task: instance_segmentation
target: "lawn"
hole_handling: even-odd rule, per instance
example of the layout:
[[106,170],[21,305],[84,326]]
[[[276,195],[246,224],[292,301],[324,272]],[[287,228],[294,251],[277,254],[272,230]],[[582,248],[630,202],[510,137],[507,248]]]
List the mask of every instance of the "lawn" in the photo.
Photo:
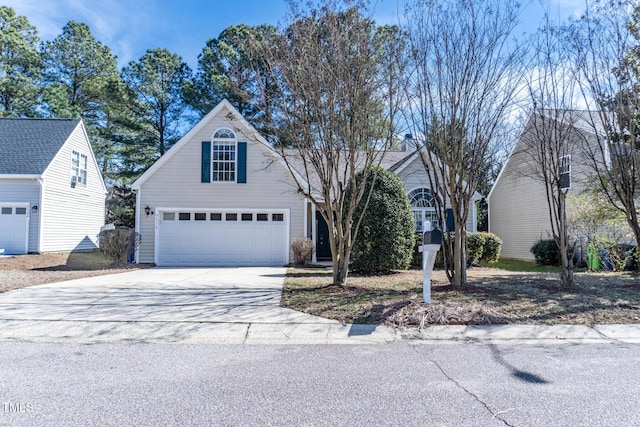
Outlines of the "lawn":
[[[385,276],[349,276],[347,286],[343,288],[331,285],[331,274],[329,270],[307,269],[290,269],[286,277],[281,306],[348,323],[385,324],[396,326],[425,326],[436,324],[575,324],[591,325],[598,323],[640,323],[640,277],[629,273],[576,273],[576,286],[562,289],[557,273],[526,271],[511,271],[499,268],[474,267],[468,270],[469,284],[464,287],[454,287],[449,284],[443,271],[434,271],[432,279],[432,305],[422,304],[422,270],[401,271]],[[531,265],[521,267],[530,270]]]
[[15,289],[42,284],[122,272],[132,269],[144,268],[150,266],[136,264],[116,265],[99,251],[90,251],[86,252],[70,252],[22,255],[0,257],[0,293]]

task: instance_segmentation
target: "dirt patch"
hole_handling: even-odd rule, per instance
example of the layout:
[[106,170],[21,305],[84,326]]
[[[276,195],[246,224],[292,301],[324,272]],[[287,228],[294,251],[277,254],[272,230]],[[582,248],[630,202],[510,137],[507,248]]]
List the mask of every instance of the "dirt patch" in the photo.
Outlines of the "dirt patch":
[[133,269],[148,268],[150,264],[137,264],[115,265],[98,251],[90,252],[77,252],[34,254],[4,257],[0,257],[0,293],[12,290],[36,285],[117,273],[128,271]]

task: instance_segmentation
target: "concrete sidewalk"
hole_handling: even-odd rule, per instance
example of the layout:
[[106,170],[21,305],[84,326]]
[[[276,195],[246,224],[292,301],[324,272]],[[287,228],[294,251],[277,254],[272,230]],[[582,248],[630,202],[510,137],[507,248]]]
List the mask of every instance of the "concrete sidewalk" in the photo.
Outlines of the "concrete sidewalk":
[[547,344],[640,343],[640,325],[597,325],[593,327],[570,325],[497,325],[475,326],[433,326],[421,330],[413,329],[398,330],[382,325],[352,325],[329,321],[321,323],[230,323],[175,321],[65,321],[27,320],[0,320],[0,340],[13,340],[39,342],[69,342],[94,343],[124,341],[143,342],[189,343],[264,344],[380,344],[398,342],[410,342],[414,344],[457,343]]
[[383,325],[351,325],[279,307],[285,268],[266,268],[230,268],[148,269],[25,288],[0,294],[0,340],[12,340],[42,342],[75,342],[90,343],[124,341],[155,342],[266,344],[372,344],[404,341],[418,343],[471,343],[475,342],[524,343],[640,343],[640,325],[597,325],[593,327],[565,325],[545,326],[536,325],[434,326],[422,330],[412,329],[397,330]]

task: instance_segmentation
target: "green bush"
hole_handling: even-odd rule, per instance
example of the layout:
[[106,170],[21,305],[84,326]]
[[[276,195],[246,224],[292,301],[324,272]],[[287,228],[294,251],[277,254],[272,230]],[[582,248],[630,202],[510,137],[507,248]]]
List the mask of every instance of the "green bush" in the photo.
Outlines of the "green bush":
[[[351,267],[353,271],[366,274],[384,274],[396,269],[406,269],[410,266],[415,242],[415,227],[413,214],[403,184],[396,175],[381,168],[370,168],[365,191],[365,196],[373,188],[366,212],[359,206],[355,213],[354,222],[363,215],[361,226],[352,250],[351,259]],[[359,172],[357,179],[361,180],[364,172]]]
[[531,247],[530,251],[534,256],[537,264],[547,266],[560,266],[560,253],[558,247],[553,239],[540,239]]
[[467,266],[477,265],[483,255],[483,253],[485,242],[485,236],[481,233],[467,232]]
[[479,233],[484,237],[484,244],[482,254],[480,258],[480,262],[485,263],[494,263],[498,261],[500,256],[501,251],[502,241],[498,236],[492,233],[483,232]]

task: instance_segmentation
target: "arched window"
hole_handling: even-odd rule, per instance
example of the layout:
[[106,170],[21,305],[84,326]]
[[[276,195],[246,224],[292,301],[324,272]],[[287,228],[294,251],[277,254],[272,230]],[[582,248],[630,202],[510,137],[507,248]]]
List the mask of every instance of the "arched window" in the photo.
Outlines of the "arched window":
[[430,221],[434,224],[438,224],[435,201],[430,189],[424,188],[417,188],[409,193],[408,196],[411,204],[411,208],[414,214],[415,223],[416,227],[416,231],[421,232],[423,231],[423,225],[424,221]]
[[217,181],[236,182],[236,136],[233,131],[223,128],[215,132],[212,139],[212,181]]

